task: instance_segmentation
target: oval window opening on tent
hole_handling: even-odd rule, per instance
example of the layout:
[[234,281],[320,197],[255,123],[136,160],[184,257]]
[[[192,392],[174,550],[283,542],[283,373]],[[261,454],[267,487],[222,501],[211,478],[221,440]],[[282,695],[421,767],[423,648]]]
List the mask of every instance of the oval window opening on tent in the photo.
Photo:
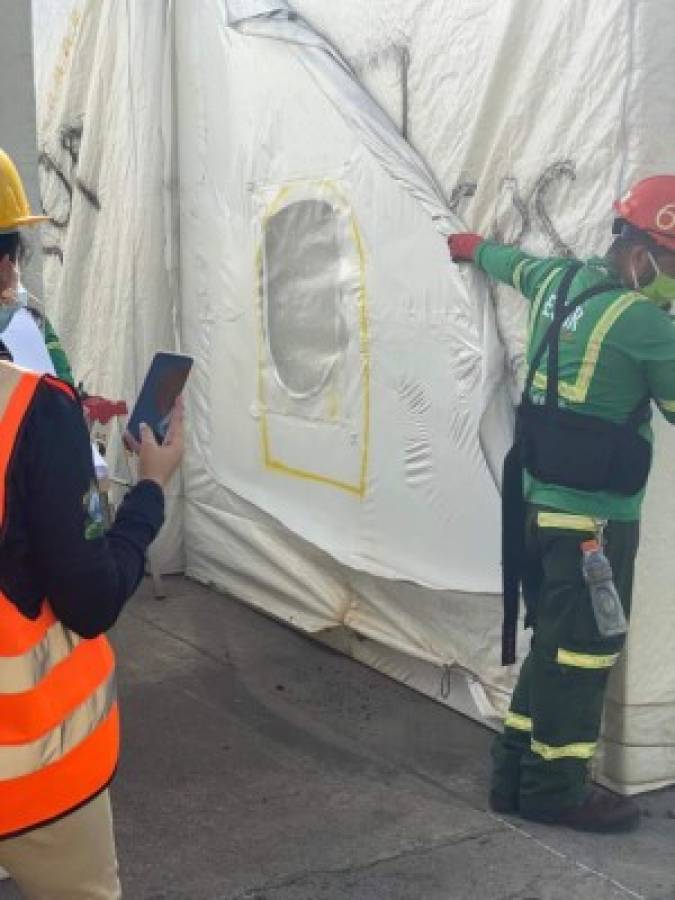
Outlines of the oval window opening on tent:
[[265,292],[266,323],[270,354],[279,382],[291,394],[298,397],[312,397],[324,388],[344,347],[344,328],[341,303],[339,220],[332,204],[322,200],[306,199],[286,206],[266,221],[264,234],[263,281]]

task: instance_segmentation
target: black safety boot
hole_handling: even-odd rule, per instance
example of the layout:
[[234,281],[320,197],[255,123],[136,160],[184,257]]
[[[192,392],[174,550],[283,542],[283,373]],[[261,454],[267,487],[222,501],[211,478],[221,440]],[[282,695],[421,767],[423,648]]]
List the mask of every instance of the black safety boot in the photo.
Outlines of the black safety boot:
[[517,795],[509,796],[499,793],[494,790],[490,790],[488,802],[490,810],[499,814],[517,814],[519,807]]
[[546,824],[567,827],[578,831],[602,833],[612,833],[632,831],[638,827],[640,816],[640,809],[632,800],[619,797],[595,787],[590,787],[584,801],[578,806],[553,812],[542,812],[521,811],[520,815],[524,818]]

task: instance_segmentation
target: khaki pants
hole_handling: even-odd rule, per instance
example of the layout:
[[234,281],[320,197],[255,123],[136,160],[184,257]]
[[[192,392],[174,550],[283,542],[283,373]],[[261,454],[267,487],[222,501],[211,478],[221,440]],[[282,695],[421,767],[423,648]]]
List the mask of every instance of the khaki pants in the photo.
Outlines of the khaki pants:
[[0,841],[0,866],[4,867],[15,882],[25,900],[120,900],[121,896],[113,831],[109,793],[106,791],[85,806],[49,825],[36,829],[18,837]]

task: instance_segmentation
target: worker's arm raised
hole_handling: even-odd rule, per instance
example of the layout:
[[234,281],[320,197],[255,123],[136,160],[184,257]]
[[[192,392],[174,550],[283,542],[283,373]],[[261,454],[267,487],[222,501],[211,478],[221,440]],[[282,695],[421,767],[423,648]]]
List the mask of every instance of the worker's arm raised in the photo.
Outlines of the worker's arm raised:
[[534,300],[541,289],[547,285],[555,273],[561,273],[571,261],[560,258],[540,258],[526,253],[517,248],[490,241],[485,241],[476,249],[475,262],[484,272],[493,278],[516,289],[529,300]]
[[514,247],[483,239],[480,235],[472,233],[459,233],[451,235],[448,239],[448,245],[451,256],[455,262],[468,261],[472,262],[494,279],[513,287],[530,300],[534,299],[541,287],[545,285],[553,273],[562,270],[569,261],[561,258],[539,258],[528,254]]

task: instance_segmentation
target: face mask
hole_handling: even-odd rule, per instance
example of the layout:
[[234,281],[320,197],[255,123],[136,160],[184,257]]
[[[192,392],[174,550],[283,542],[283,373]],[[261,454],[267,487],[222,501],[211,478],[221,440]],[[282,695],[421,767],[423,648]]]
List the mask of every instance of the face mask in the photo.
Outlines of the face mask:
[[642,294],[650,299],[659,303],[669,303],[675,300],[675,278],[666,274],[661,271],[652,254],[648,253],[649,259],[656,273],[654,279],[645,286],[640,288],[637,284],[637,280],[635,271],[632,272],[634,283],[636,287]]

